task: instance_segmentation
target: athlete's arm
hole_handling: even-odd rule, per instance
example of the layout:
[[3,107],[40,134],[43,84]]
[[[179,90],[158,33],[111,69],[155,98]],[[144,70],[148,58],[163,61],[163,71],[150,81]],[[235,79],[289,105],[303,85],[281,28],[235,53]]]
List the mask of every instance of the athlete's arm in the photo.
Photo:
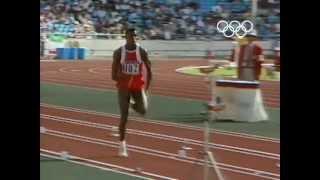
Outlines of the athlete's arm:
[[146,51],[144,49],[140,48],[141,56],[141,58],[144,63],[147,70],[147,75],[146,90],[148,90],[150,85],[150,83],[152,79],[151,64],[150,59],[149,61],[148,55]]
[[118,78],[118,73],[120,65],[121,54],[120,53],[120,49],[118,49],[114,51],[113,56],[112,71],[112,80],[117,81],[118,81],[119,77]]

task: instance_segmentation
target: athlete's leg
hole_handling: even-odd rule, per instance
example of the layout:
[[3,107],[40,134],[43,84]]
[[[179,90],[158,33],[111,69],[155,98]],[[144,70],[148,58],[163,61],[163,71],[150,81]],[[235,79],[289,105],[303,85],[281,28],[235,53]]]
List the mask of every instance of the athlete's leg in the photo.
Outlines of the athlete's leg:
[[132,108],[137,112],[143,115],[146,113],[148,106],[147,96],[146,95],[145,90],[140,90],[142,91],[137,91],[131,92],[131,96],[132,96],[135,102],[136,103],[132,104]]
[[120,122],[119,127],[120,141],[124,141],[125,138],[126,126],[128,118],[128,112],[129,106],[130,94],[128,90],[120,90],[119,88],[118,93],[118,98],[120,110]]

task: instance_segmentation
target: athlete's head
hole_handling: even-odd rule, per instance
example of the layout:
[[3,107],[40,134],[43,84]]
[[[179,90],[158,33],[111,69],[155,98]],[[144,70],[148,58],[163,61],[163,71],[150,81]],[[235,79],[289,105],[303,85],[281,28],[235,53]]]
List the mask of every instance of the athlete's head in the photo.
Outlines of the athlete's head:
[[136,40],[136,32],[134,28],[130,28],[126,29],[125,33],[125,37],[127,42],[127,44],[134,44]]

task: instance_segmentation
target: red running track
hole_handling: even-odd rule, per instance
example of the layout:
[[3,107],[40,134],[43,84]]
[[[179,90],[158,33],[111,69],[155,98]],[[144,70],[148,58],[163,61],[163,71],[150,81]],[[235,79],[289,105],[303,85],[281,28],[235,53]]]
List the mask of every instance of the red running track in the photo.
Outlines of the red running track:
[[[103,89],[115,89],[114,83],[111,79],[111,61],[78,61],[76,62],[41,62],[41,81],[44,82],[58,83],[72,85]],[[190,66],[207,65],[207,61],[193,61],[190,60],[186,61],[157,61],[153,63],[154,80],[151,89],[152,94],[186,98],[201,100],[209,100],[210,96],[207,85],[204,81],[204,77],[198,77],[188,76],[176,73],[175,69],[185,66]],[[262,81],[261,86],[264,101],[267,106],[279,108],[280,104],[280,82]]]
[[[41,148],[56,152],[67,151],[74,155],[88,159],[132,169],[136,167],[140,167],[145,171],[151,173],[178,179],[188,180],[203,179],[203,157],[200,152],[203,148],[202,140],[203,136],[201,130],[194,128],[188,128],[181,126],[161,122],[147,121],[136,119],[130,119],[128,126],[128,140],[130,158],[123,159],[116,156],[117,150],[117,138],[110,135],[112,131],[112,127],[118,125],[118,118],[111,114],[107,115],[91,112],[85,112],[81,110],[50,106],[41,104],[41,125],[50,130],[42,134]],[[219,168],[227,180],[242,180],[279,179],[279,167],[276,166],[280,159],[279,150],[279,142],[268,138],[260,138],[243,135],[241,136],[236,134],[215,132],[211,134],[212,145],[210,143],[210,149],[215,155]],[[183,144],[193,149],[187,151],[187,157],[180,157],[176,154]],[[211,168],[211,177],[216,177]]]
[[[116,166],[123,171],[137,167],[142,167],[144,171],[144,176],[159,179],[170,179],[161,176],[188,180],[203,179],[203,157],[201,153],[203,146],[203,138],[202,129],[154,121],[145,121],[137,119],[130,119],[128,126],[128,138],[130,158],[124,159],[115,156],[117,151],[117,138],[111,136],[112,128],[118,124],[118,115],[104,114],[93,112],[86,112],[82,110],[59,108],[41,105],[41,124],[49,130],[41,135],[41,148],[56,152],[67,151],[76,156],[85,158],[95,165],[104,166]],[[279,179],[279,168],[278,164],[280,160],[279,149],[279,140],[234,133],[214,131],[210,136],[213,143],[210,144],[210,149],[216,157],[218,165],[226,179],[231,180]],[[82,62],[41,62],[41,81],[89,87],[92,88],[115,89],[110,77],[110,61],[84,61]],[[210,96],[202,77],[193,77],[174,73],[175,69],[183,66],[194,65],[206,65],[207,61],[160,61],[153,64],[154,78],[152,93],[162,95],[204,100],[208,100]],[[262,82],[262,90],[265,102],[269,107],[279,107],[279,82]],[[183,144],[193,149],[188,151],[188,157],[178,157],[177,152]],[[216,177],[211,168],[211,177]],[[158,174],[158,177],[151,174]]]

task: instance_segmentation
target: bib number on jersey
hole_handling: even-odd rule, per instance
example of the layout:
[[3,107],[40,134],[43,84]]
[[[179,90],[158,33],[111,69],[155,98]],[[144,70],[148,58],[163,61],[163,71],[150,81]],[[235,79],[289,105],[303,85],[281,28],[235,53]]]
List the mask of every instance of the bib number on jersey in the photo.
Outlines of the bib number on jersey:
[[139,64],[135,63],[134,64],[130,64],[126,63],[127,64],[122,64],[122,72],[126,74],[132,75],[136,75],[140,74]]

